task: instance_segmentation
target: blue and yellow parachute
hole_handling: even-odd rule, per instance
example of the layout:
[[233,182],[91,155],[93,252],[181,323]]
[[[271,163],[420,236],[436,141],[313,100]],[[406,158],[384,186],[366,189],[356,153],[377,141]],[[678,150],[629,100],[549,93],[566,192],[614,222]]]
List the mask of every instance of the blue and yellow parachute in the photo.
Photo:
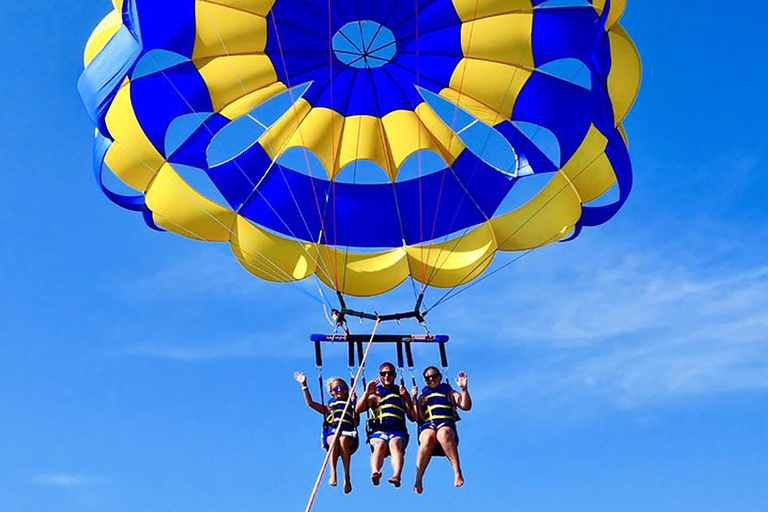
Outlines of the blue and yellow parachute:
[[[229,243],[237,259],[254,275],[270,281],[289,282],[317,275],[326,285],[345,294],[370,297],[393,289],[410,277],[425,286],[456,287],[480,276],[499,251],[521,251],[577,236],[583,228],[607,222],[623,206],[632,185],[631,166],[621,123],[633,103],[639,87],[641,68],[637,50],[619,23],[625,1],[486,0],[113,0],[114,9],[98,26],[88,41],[79,91],[97,130],[93,163],[105,194],[120,206],[143,213],[148,225],[195,239]],[[520,183],[544,175],[547,182],[521,204],[510,207],[508,199]],[[138,194],[116,193],[103,183],[109,171]]]

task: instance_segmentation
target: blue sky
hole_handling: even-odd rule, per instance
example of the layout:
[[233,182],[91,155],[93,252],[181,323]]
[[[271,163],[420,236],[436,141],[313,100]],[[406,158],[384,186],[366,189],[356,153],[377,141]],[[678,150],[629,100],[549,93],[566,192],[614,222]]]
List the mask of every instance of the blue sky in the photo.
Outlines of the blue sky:
[[[577,242],[538,250],[433,314],[432,328],[452,335],[451,367],[467,369],[476,405],[461,424],[461,450],[468,484],[458,491],[450,487],[448,464],[439,460],[428,470],[425,497],[367,485],[367,450],[360,450],[353,465],[356,490],[349,498],[322,486],[316,509],[391,504],[401,509],[482,510],[500,507],[523,511],[765,511],[768,507],[768,367],[768,166],[765,51],[761,21],[768,15],[764,2],[744,2],[735,10],[712,0],[677,2],[631,0],[623,21],[641,51],[645,69],[641,95],[627,121],[637,182],[629,203],[611,224],[586,232]],[[306,334],[326,328],[317,305],[293,288],[270,286],[249,278],[224,248],[147,231],[139,219],[114,207],[101,196],[89,170],[92,129],[76,94],[82,49],[93,27],[109,8],[107,0],[61,2],[41,1],[0,4],[0,49],[5,57],[0,83],[0,147],[5,163],[0,179],[2,241],[0,248],[0,501],[5,509],[27,512],[125,512],[295,510],[304,505],[323,455],[318,446],[318,418],[304,408],[291,372],[313,369]],[[345,373],[344,349],[328,356],[329,373]],[[415,449],[410,451],[404,481],[412,481]],[[434,354],[418,352],[419,363],[434,362]],[[376,349],[375,362],[392,355]]]

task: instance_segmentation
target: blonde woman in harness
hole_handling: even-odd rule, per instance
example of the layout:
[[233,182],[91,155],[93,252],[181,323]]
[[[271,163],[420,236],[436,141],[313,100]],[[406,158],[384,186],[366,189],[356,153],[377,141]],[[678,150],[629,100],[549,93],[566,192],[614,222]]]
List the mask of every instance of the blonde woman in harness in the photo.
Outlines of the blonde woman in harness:
[[419,421],[419,449],[417,455],[417,468],[414,492],[420,495],[423,491],[423,475],[433,455],[443,453],[448,459],[454,471],[454,486],[461,487],[464,483],[458,452],[458,436],[455,423],[460,419],[456,410],[470,411],[472,403],[468,390],[468,376],[464,371],[459,372],[456,381],[459,391],[454,390],[448,383],[441,383],[442,375],[437,367],[429,366],[423,373],[426,384],[416,402]]
[[[352,490],[350,471],[351,456],[359,448],[359,441],[357,428],[359,424],[359,417],[355,411],[356,399],[354,391],[352,391],[350,406],[344,415],[346,403],[350,396],[349,387],[344,379],[337,377],[332,378],[327,381],[327,386],[330,397],[328,405],[316,402],[312,399],[307,383],[306,375],[301,372],[296,372],[293,377],[301,384],[306,404],[311,408],[324,416],[322,439],[322,445],[325,450],[331,452],[331,459],[329,485],[333,487],[337,486],[337,465],[339,457],[341,457],[344,470],[344,493],[349,494]],[[337,428],[340,424],[338,436]]]
[[406,418],[411,421],[416,421],[417,416],[415,405],[404,386],[395,384],[396,368],[392,363],[386,362],[379,367],[379,378],[368,383],[364,395],[358,403],[356,410],[359,415],[368,408],[374,413],[369,422],[370,431],[369,440],[372,449],[371,462],[371,480],[374,486],[379,485],[382,475],[381,471],[385,457],[390,456],[394,475],[387,481],[395,487],[400,487],[405,452],[409,439],[406,422]]

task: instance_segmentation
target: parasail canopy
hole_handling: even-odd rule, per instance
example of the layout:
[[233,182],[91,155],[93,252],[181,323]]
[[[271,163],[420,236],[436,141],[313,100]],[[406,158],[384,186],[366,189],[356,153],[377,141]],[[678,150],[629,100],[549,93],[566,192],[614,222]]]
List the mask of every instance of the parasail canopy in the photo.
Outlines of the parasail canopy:
[[[94,156],[95,171],[107,196],[122,207],[142,213],[149,226],[204,241],[227,242],[243,266],[262,279],[283,283],[315,276],[340,293],[367,297],[387,292],[411,277],[423,286],[456,287],[481,276],[498,251],[524,251],[577,236],[583,228],[608,222],[624,204],[632,186],[631,165],[621,124],[638,93],[641,71],[637,50],[619,23],[625,1],[459,0],[165,0],[124,0],[98,25],[87,45],[79,92],[97,129]],[[137,193],[121,194],[107,187],[103,178],[108,171]],[[526,182],[540,184],[521,197]]]

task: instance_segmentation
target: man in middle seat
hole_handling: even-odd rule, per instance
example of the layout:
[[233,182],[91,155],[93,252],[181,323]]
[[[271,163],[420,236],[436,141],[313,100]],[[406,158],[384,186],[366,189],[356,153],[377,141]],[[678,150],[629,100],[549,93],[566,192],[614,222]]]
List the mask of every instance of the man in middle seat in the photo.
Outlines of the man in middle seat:
[[371,466],[371,480],[374,485],[379,485],[382,476],[381,471],[385,457],[391,456],[393,476],[387,481],[396,487],[400,487],[405,451],[409,438],[406,423],[406,418],[412,421],[416,421],[417,413],[415,405],[404,386],[395,384],[396,374],[396,367],[391,363],[385,362],[379,368],[379,378],[368,383],[364,394],[355,407],[359,415],[367,409],[372,411],[370,442],[373,451],[370,462]]

